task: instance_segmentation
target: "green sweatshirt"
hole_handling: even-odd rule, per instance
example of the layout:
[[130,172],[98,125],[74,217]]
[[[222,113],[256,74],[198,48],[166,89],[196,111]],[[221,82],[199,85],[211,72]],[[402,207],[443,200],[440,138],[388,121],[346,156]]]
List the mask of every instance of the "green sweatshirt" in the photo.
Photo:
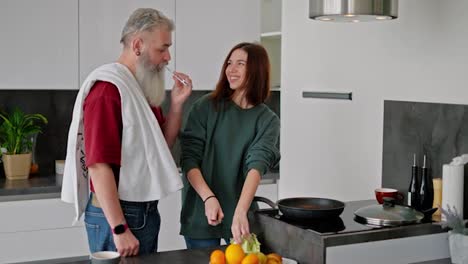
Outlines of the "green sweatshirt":
[[200,168],[204,179],[219,201],[224,214],[223,222],[216,226],[210,226],[205,215],[204,203],[184,176],[182,196],[181,227],[180,234],[193,239],[232,238],[231,229],[233,215],[247,174],[250,169],[256,169],[262,175],[279,161],[280,155],[277,146],[280,130],[280,121],[276,114],[268,108],[264,103],[249,109],[242,109],[231,101],[221,102],[217,110],[208,94],[196,101],[191,110],[185,127],[180,137],[182,150],[181,163],[184,175],[193,168]]

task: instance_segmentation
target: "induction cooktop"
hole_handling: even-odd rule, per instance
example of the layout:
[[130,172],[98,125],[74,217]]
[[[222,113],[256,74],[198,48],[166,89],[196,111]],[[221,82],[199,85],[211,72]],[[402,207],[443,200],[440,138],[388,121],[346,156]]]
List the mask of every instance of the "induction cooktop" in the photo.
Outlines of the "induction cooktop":
[[293,219],[287,218],[276,209],[265,209],[257,211],[257,213],[271,217],[288,224],[323,235],[334,234],[338,234],[358,232],[376,229],[388,228],[390,227],[371,226],[358,223],[354,219],[354,212],[359,208],[378,203],[374,200],[365,200],[363,201],[358,201],[346,202],[344,211],[339,217],[328,219],[323,219],[310,221],[300,221]]

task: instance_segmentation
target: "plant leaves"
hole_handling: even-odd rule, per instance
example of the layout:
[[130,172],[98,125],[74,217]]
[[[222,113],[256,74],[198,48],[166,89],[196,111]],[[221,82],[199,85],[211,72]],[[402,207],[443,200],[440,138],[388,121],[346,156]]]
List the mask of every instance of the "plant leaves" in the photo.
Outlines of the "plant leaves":
[[30,152],[32,144],[31,137],[35,134],[43,132],[40,124],[47,124],[48,120],[41,114],[26,114],[18,108],[16,108],[9,114],[2,112],[0,114],[0,118],[3,122],[0,127],[0,147],[6,148],[7,154],[18,154]]

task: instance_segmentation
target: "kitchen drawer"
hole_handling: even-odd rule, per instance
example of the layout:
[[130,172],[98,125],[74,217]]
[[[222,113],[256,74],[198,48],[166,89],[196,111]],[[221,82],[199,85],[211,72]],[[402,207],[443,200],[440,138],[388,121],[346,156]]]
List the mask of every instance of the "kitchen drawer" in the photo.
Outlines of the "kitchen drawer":
[[0,263],[10,263],[60,258],[64,258],[88,255],[89,251],[87,241],[86,232],[83,227],[73,227],[73,228],[42,230],[26,232],[19,232],[0,234]]
[[[43,199],[39,200],[17,201],[0,203],[1,220],[0,229],[0,234],[5,233],[12,233],[22,231],[28,231],[54,229],[72,227],[72,223],[74,219],[74,206],[71,204],[65,203],[58,199]],[[77,226],[83,226],[83,222],[79,222]]]
[[449,257],[448,240],[447,233],[434,234],[396,239],[392,239],[386,240],[331,247],[327,247],[326,252],[326,264],[333,264],[349,263],[350,259],[354,263],[402,264],[425,261],[436,259],[441,259]]

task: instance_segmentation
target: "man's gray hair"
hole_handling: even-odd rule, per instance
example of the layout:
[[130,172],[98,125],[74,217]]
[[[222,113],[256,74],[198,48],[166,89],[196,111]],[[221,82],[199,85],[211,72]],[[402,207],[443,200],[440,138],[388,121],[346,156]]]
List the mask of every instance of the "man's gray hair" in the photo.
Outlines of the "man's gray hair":
[[123,28],[120,42],[127,46],[130,36],[136,33],[146,31],[151,32],[155,28],[159,28],[163,27],[172,32],[174,28],[174,24],[172,20],[168,18],[161,12],[155,9],[149,8],[139,8],[134,11],[131,15]]

